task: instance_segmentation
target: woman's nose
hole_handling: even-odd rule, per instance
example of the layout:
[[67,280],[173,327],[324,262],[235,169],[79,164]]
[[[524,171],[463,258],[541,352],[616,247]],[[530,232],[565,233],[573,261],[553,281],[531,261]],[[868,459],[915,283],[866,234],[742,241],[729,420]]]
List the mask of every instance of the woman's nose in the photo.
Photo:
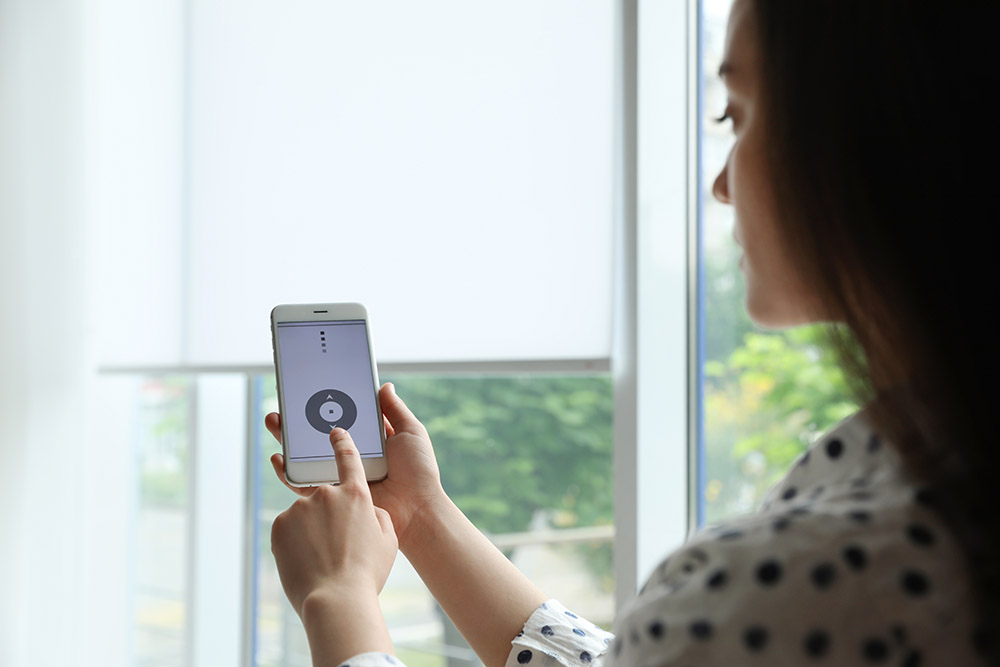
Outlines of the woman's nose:
[[730,204],[728,188],[728,159],[713,182],[712,193],[715,198],[722,203],[726,204]]

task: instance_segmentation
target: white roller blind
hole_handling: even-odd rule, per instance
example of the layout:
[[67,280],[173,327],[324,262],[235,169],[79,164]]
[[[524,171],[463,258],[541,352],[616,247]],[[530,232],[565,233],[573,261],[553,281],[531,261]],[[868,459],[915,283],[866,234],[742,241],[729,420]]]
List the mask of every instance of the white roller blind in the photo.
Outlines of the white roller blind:
[[609,0],[470,2],[463,0],[359,2],[340,0],[198,0],[191,3],[188,179],[190,196],[184,285],[185,361],[193,363],[269,362],[268,312],[282,302],[362,301],[370,307],[377,356],[384,361],[551,359],[609,356],[611,329],[613,136],[613,8]]
[[88,232],[94,239],[94,310],[90,313],[99,347],[99,357],[104,364],[172,364],[182,360],[183,307],[181,290],[184,262],[183,203],[184,16],[182,0],[138,4],[132,0],[87,0],[86,90],[87,98],[85,135],[88,163],[85,190],[92,217]]

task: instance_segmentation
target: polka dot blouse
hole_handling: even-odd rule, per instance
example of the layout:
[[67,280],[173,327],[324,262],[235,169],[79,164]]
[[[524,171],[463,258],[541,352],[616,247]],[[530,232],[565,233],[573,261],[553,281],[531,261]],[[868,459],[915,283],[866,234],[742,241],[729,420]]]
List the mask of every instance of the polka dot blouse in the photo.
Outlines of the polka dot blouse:
[[[609,665],[864,665],[941,666],[982,664],[975,650],[971,595],[960,552],[936,514],[927,506],[925,494],[906,477],[897,454],[871,431],[861,411],[840,423],[797,459],[786,476],[769,492],[756,513],[703,529],[657,567],[635,600],[620,612],[611,635],[551,599],[534,612],[513,642],[506,666]],[[373,662],[350,661],[353,666],[386,664],[384,654],[366,654]]]

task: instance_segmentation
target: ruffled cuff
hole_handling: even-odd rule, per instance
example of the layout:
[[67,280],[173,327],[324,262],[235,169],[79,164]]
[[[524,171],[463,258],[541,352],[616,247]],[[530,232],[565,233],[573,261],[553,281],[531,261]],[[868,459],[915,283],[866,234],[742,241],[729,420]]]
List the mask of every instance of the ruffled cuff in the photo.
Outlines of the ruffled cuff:
[[534,611],[525,624],[523,629],[512,642],[512,649],[506,662],[506,667],[519,667],[523,665],[538,667],[561,665],[566,666],[590,665],[606,652],[614,638],[613,634],[606,631],[568,610],[556,600],[549,600]]

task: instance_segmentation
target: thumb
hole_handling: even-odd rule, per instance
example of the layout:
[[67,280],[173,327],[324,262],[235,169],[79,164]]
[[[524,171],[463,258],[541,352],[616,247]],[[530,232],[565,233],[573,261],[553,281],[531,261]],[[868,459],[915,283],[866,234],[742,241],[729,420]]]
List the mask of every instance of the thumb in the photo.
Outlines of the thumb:
[[423,424],[419,421],[402,400],[397,396],[393,383],[385,383],[380,390],[380,402],[384,415],[388,420],[394,432],[398,434],[404,432],[420,436],[427,437],[427,431]]

